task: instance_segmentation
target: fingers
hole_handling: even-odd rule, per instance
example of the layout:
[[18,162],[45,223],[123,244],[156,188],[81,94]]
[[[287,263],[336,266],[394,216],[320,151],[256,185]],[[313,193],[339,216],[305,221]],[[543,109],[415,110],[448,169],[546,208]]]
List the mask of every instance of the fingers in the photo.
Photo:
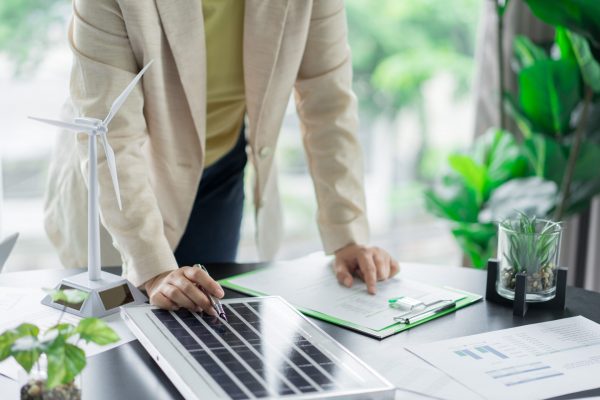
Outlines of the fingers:
[[183,289],[174,282],[161,286],[161,292],[179,306],[187,309],[191,311],[201,312],[205,312],[212,315],[216,315],[216,312],[212,306],[209,299],[207,297],[199,288],[192,284]]
[[196,284],[199,285],[203,288],[209,293],[216,297],[221,298],[224,296],[224,292],[221,286],[214,280],[204,271],[200,268],[196,267],[182,267],[181,269],[185,277]]
[[367,289],[370,294],[376,294],[376,287],[377,275],[376,266],[372,255],[365,252],[361,252],[357,258],[360,270],[362,272],[363,278],[367,286]]
[[155,305],[163,309],[172,310],[178,310],[179,306],[173,302],[167,297],[160,292],[158,291],[151,295],[149,299],[150,300],[150,304]]
[[160,286],[160,292],[167,297],[173,302],[179,306],[187,309],[195,311],[198,307],[180,288],[170,283],[168,283]]
[[213,310],[212,304],[206,294],[194,283],[188,279],[184,276],[173,279],[170,283],[175,286],[179,288],[186,297],[192,301],[196,308],[189,310],[199,311],[203,311],[210,312],[210,310]]
[[400,270],[400,266],[398,262],[392,258],[390,258],[390,277],[392,277],[396,275]]
[[353,282],[353,278],[349,268],[345,260],[337,260],[336,258],[334,269],[338,282],[346,287],[351,287]]
[[[213,315],[217,315],[208,296],[196,282],[189,279],[185,273],[191,267],[184,267],[157,278],[156,282],[151,285],[152,287],[148,292],[152,304],[156,305],[162,308],[175,310],[182,307],[192,311],[202,311]],[[213,282],[221,292],[221,298],[223,294],[220,286],[204,273],[203,281],[209,285]]]
[[391,268],[390,263],[390,257],[385,251],[376,250],[373,255],[373,258],[375,263],[377,274],[376,274],[378,282],[379,281],[387,280],[390,276],[390,272]]
[[336,275],[338,281],[348,287],[352,284],[352,276],[356,275],[366,283],[368,292],[375,295],[376,289],[376,282],[388,279],[397,274],[400,268],[398,262],[391,257],[388,252],[380,248],[351,244],[340,249],[335,252],[335,263],[334,268]]

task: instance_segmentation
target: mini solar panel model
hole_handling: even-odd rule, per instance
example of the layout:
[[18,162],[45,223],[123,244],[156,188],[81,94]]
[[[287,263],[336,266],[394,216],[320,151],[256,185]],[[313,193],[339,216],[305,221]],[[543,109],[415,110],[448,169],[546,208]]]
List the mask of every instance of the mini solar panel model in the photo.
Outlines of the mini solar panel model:
[[392,385],[293,308],[280,297],[265,297],[227,300],[222,302],[229,321],[203,314],[193,313],[186,310],[172,311],[162,310],[149,305],[123,307],[121,313],[131,330],[177,388],[186,399],[269,399],[273,398],[294,399],[393,399],[395,390]]

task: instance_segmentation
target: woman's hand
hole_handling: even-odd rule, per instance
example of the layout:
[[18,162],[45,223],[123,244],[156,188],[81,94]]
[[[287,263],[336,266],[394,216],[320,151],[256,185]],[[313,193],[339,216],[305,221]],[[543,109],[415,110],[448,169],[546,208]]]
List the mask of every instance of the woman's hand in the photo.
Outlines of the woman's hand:
[[176,310],[182,307],[192,311],[200,312],[202,311],[211,315],[216,315],[216,312],[212,306],[210,300],[200,287],[217,298],[223,298],[224,292],[220,285],[215,281],[204,271],[200,268],[194,267],[182,267],[176,270],[163,273],[156,276],[145,283],[145,288],[151,303],[164,309]]
[[356,275],[365,281],[369,294],[376,294],[376,281],[380,281],[385,280],[397,274],[400,269],[398,262],[391,257],[386,251],[380,248],[351,244],[335,251],[335,256],[334,271],[339,282],[346,287],[351,287],[353,282],[353,275]]

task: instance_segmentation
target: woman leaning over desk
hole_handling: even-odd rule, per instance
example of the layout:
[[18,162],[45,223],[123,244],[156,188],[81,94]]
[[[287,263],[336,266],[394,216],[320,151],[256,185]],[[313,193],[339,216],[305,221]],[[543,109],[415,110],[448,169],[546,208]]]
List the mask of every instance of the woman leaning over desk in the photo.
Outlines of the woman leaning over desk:
[[[75,0],[69,38],[74,56],[70,88],[73,113],[92,117],[104,116],[112,102],[144,64],[155,61],[111,123],[108,138],[115,150],[123,205],[120,213],[113,196],[109,174],[103,155],[99,158],[100,204],[102,220],[122,258],[125,278],[146,289],[152,303],[165,308],[211,309],[207,298],[195,285],[201,285],[220,298],[224,293],[219,285],[193,264],[235,261],[242,215],[244,167],[249,157],[255,171],[254,196],[260,255],[266,259],[273,257],[281,237],[281,220],[273,155],[288,100],[294,89],[306,154],[318,201],[318,223],[325,252],[335,255],[335,272],[340,283],[351,287],[354,274],[363,278],[373,294],[376,282],[398,273],[398,265],[385,250],[368,246],[368,224],[366,215],[361,152],[357,138],[357,105],[351,89],[351,62],[343,0],[158,0],[154,2],[134,0]],[[85,265],[85,178],[87,174],[87,135],[81,135],[76,142],[69,134],[59,140],[47,195],[46,228],[67,267]]]

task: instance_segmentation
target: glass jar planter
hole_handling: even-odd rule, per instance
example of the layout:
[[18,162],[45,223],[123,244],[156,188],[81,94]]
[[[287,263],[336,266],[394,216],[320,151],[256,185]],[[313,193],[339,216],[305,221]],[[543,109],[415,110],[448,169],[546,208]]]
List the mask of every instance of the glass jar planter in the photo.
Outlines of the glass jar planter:
[[514,300],[517,274],[522,272],[526,274],[526,302],[540,302],[547,301],[555,297],[556,290],[559,253],[562,231],[562,226],[558,223],[545,220],[537,220],[531,225],[532,229],[526,230],[522,229],[521,221],[512,219],[499,225],[498,249],[499,271],[496,286],[497,293],[510,300]]
[[71,383],[59,385],[51,389],[47,389],[47,364],[43,355],[33,367],[30,374],[21,369],[19,373],[20,395],[20,400],[81,400],[82,396],[81,389],[81,375],[78,375]]

